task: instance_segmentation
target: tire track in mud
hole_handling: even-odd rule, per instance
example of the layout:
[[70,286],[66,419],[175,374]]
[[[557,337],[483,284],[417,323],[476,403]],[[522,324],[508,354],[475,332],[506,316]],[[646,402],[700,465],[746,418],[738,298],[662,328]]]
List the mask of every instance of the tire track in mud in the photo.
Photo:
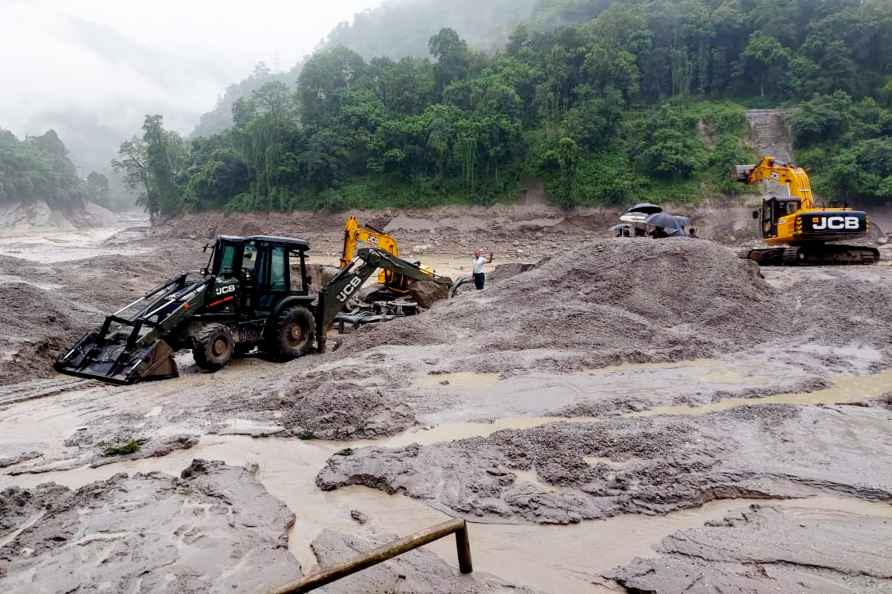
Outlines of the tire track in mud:
[[52,378],[47,380],[30,382],[26,384],[16,384],[0,386],[0,410],[23,402],[56,396],[90,386],[95,384],[89,380],[81,380],[65,378],[61,379]]

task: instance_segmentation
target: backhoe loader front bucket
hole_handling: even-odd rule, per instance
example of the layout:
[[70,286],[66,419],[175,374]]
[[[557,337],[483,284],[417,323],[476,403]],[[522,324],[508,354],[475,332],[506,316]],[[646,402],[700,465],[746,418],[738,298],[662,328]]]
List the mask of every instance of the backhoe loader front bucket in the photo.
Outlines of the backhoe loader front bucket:
[[64,374],[120,385],[127,385],[143,381],[158,380],[178,377],[178,371],[173,355],[174,351],[164,339],[158,339],[146,344],[141,340],[129,347],[127,333],[116,333],[102,340],[99,333],[93,332],[84,336],[68,351],[58,358],[54,366],[56,370]]

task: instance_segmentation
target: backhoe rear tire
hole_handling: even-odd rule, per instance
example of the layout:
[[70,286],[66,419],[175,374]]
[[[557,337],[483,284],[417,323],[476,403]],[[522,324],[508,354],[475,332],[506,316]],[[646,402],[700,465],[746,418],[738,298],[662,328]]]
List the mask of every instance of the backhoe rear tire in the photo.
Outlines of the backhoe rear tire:
[[300,357],[312,351],[314,346],[315,330],[315,321],[313,315],[306,307],[294,306],[283,310],[277,316],[268,332],[266,350],[269,355],[281,361],[286,361]]
[[235,343],[230,329],[225,325],[217,323],[210,323],[200,327],[193,335],[193,344],[192,351],[195,362],[199,368],[209,371],[217,371],[223,368],[232,359],[235,348]]

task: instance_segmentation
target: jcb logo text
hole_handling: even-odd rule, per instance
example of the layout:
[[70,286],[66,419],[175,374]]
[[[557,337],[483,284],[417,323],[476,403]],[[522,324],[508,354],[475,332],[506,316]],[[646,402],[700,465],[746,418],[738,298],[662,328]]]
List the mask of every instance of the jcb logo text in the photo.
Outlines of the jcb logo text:
[[845,216],[832,216],[828,217],[813,217],[812,222],[812,228],[815,230],[858,230],[860,226],[860,222],[857,217]]
[[346,302],[349,298],[362,283],[362,280],[358,277],[354,277],[350,282],[337,296],[337,300],[342,303]]

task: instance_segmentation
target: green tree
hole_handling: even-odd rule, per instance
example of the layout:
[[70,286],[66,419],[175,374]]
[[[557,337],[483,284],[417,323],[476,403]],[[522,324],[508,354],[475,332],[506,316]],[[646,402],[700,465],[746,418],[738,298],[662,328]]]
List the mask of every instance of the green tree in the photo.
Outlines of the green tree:
[[88,176],[86,180],[86,191],[90,200],[107,208],[112,208],[109,182],[108,178],[103,174],[93,171]]
[[696,120],[678,108],[668,104],[651,113],[644,123],[644,133],[637,149],[639,161],[645,172],[650,175],[667,178],[689,178],[706,165],[706,156],[703,144],[696,134]]
[[787,74],[791,57],[789,50],[774,38],[765,34],[754,33],[750,38],[743,52],[743,62],[744,74],[754,80],[758,80],[761,98],[766,96],[766,88],[771,88],[775,96],[784,93],[783,84]]
[[155,213],[167,216],[173,215],[179,210],[181,203],[181,190],[179,186],[179,176],[186,163],[187,153],[182,139],[175,133],[164,129],[162,115],[147,115],[143,125],[143,137],[146,147],[146,159],[145,163],[148,173],[148,193],[154,197],[149,204],[154,203],[157,209]]
[[444,28],[431,38],[428,43],[430,54],[437,60],[434,69],[438,93],[442,93],[451,82],[462,80],[468,75],[470,57],[467,45],[452,28]]
[[136,201],[137,205],[143,206],[149,214],[152,221],[160,210],[157,193],[152,192],[148,165],[147,144],[141,137],[135,137],[123,142],[120,147],[118,153],[119,158],[112,161],[112,168],[121,175],[126,186],[131,190],[138,192]]
[[794,115],[792,121],[792,128],[796,145],[803,147],[810,146],[822,141],[838,139],[849,130],[853,120],[851,96],[842,91],[838,91],[830,95],[819,95],[801,105]]
[[298,84],[298,92],[301,119],[305,126],[321,128],[330,125],[336,117],[346,92],[362,83],[366,74],[366,64],[360,55],[343,47],[335,47],[317,53],[307,61],[301,73]]

